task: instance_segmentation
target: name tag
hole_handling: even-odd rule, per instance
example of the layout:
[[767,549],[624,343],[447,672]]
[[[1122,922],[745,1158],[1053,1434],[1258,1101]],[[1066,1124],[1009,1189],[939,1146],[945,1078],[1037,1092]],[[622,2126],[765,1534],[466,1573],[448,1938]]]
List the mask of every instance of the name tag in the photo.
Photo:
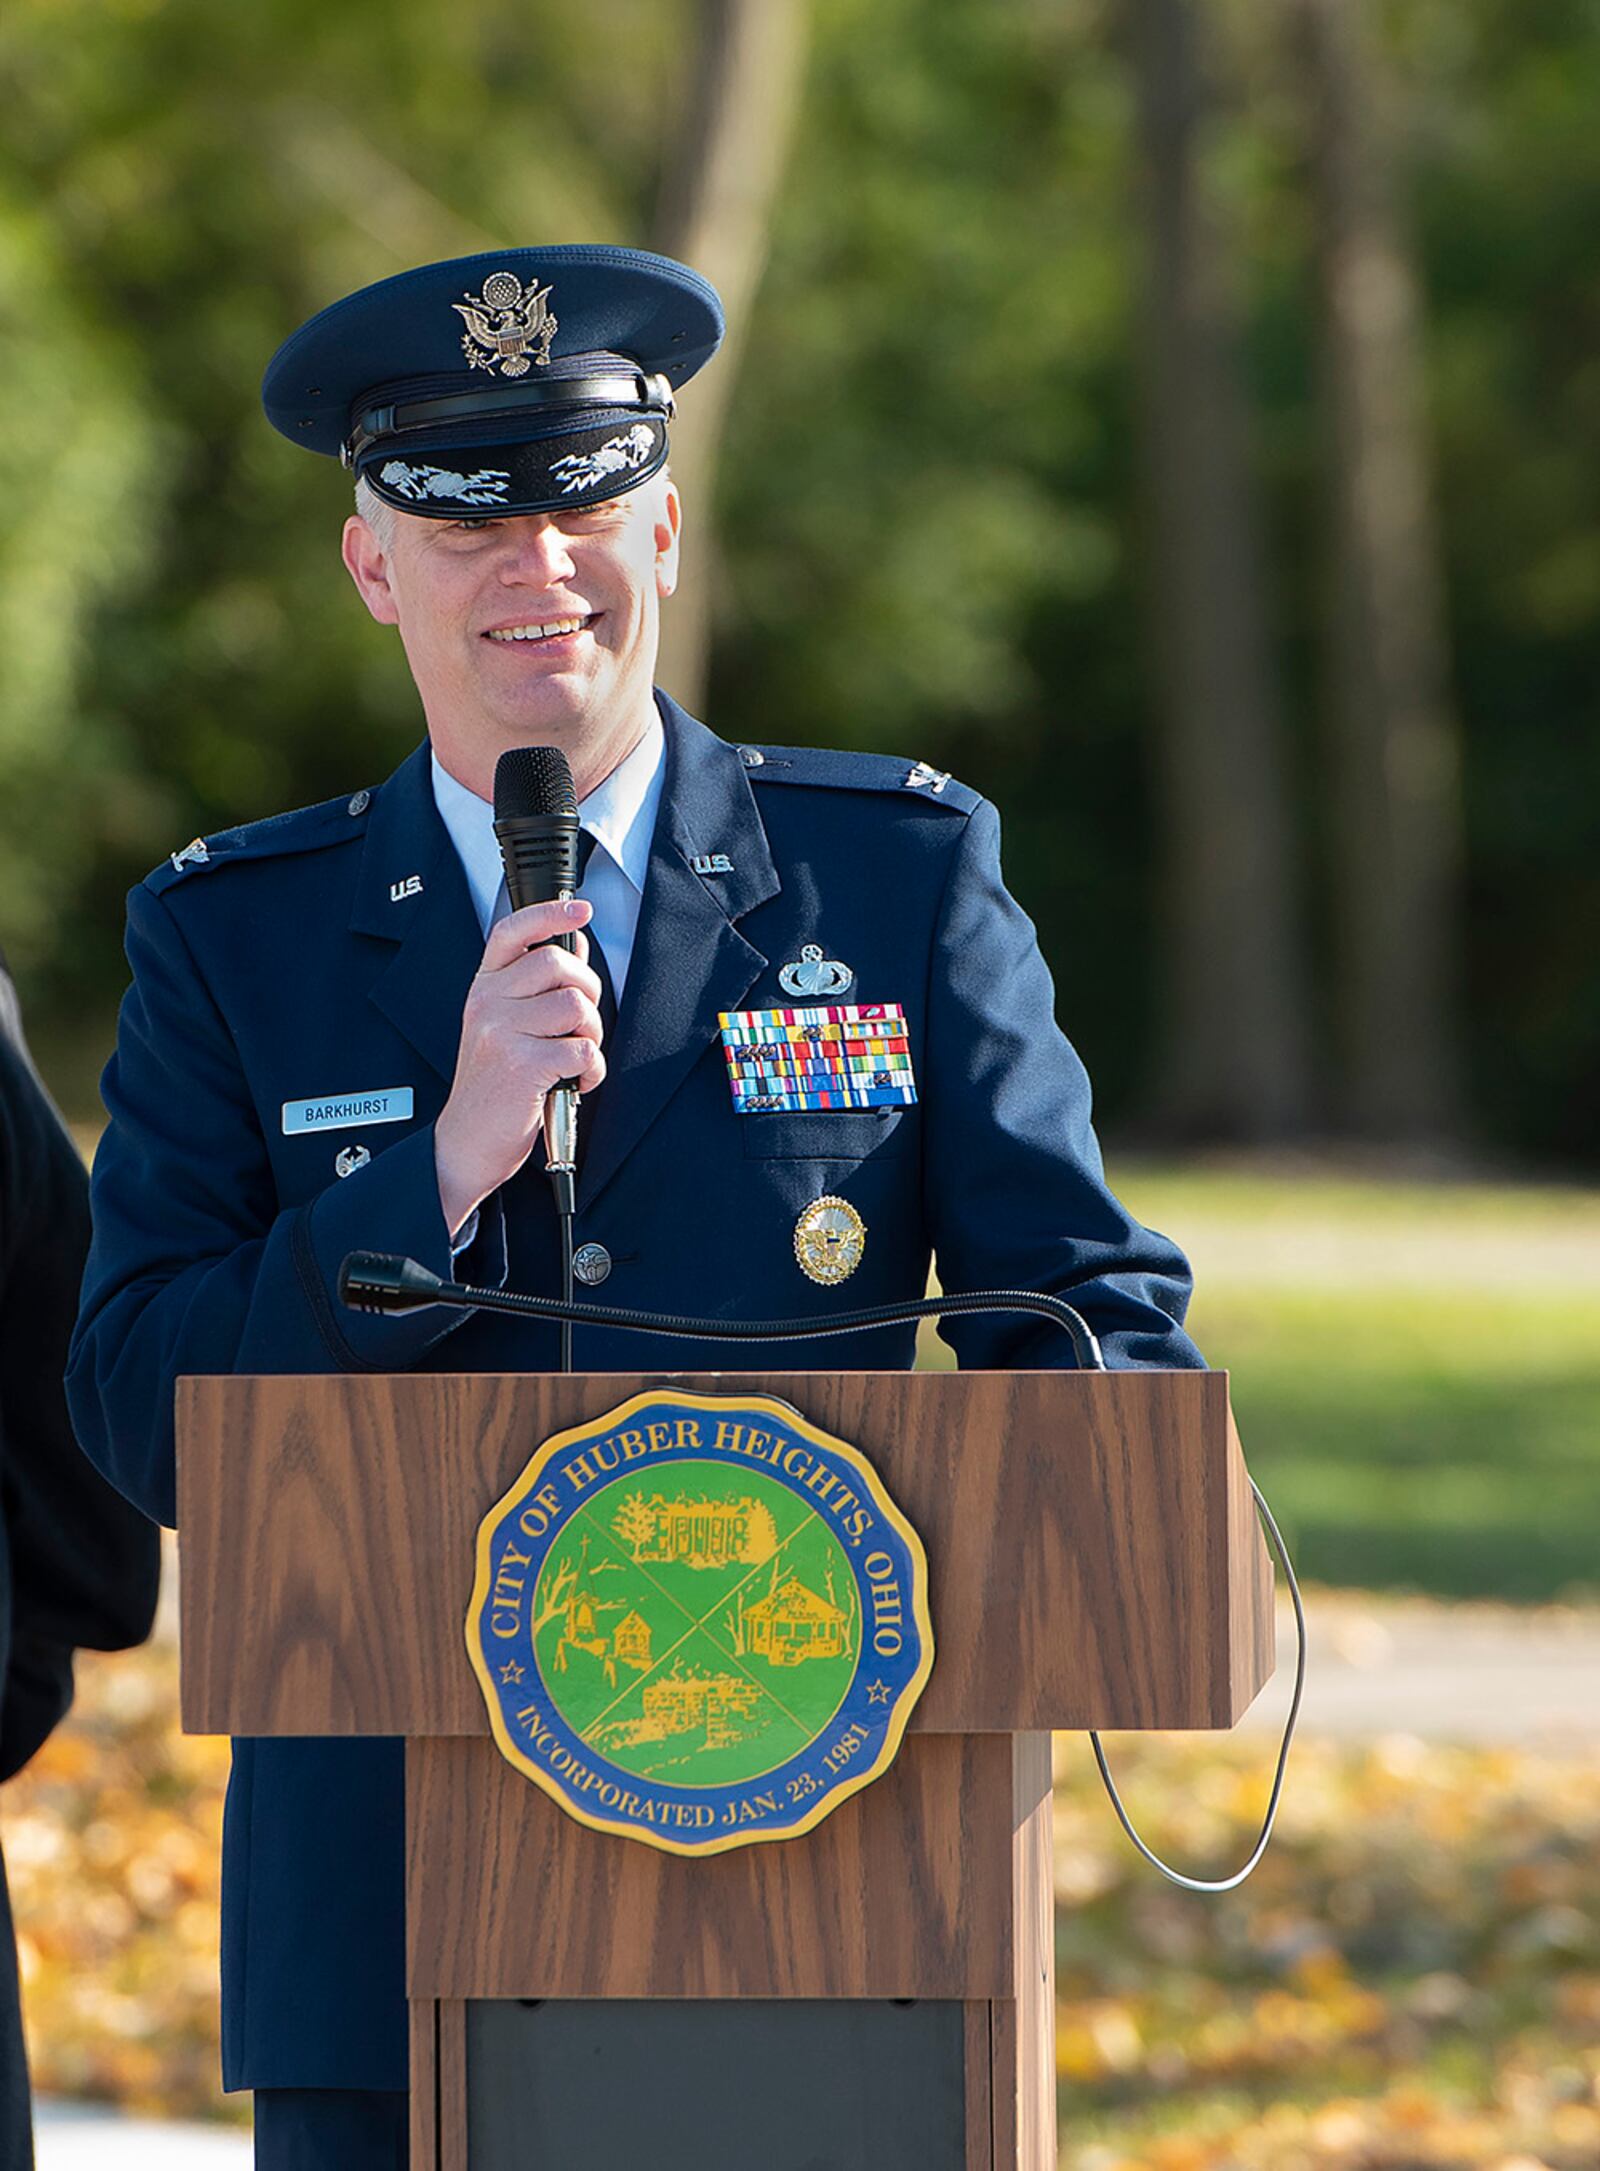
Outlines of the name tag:
[[326,1095],[282,1104],[282,1128],[285,1136],[350,1126],[378,1124],[410,1119],[413,1113],[413,1088],[403,1087],[340,1095]]

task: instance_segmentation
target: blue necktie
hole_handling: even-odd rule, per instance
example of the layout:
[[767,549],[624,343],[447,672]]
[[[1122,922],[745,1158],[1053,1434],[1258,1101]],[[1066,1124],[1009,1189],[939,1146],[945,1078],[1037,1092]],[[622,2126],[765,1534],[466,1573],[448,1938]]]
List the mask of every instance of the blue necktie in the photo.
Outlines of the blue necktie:
[[[589,944],[589,963],[600,979],[601,989],[599,1008],[606,1050],[609,1054],[616,1026],[617,1007],[614,989],[602,946],[591,923],[586,931]],[[578,884],[581,889],[596,840],[590,832],[581,829],[578,840],[577,863]]]

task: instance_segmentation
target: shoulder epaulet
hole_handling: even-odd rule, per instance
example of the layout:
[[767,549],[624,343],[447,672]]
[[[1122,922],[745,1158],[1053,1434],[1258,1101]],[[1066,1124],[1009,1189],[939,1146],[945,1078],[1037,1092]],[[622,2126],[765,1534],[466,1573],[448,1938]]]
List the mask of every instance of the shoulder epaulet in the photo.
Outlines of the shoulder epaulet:
[[924,761],[857,751],[742,745],[737,749],[753,782],[791,783],[816,787],[892,793],[916,798],[930,804],[968,815],[981,803],[981,794]]
[[186,878],[232,864],[323,849],[361,835],[376,792],[364,790],[195,839],[163,860],[146,878],[145,887],[160,892]]

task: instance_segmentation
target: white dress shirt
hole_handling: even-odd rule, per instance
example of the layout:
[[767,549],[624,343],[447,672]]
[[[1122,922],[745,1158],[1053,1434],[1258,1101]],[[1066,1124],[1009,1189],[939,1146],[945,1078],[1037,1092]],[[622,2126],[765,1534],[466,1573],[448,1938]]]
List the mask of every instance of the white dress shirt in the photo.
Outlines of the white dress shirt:
[[[653,709],[649,729],[636,747],[598,787],[579,803],[580,826],[596,840],[579,894],[594,908],[589,932],[602,948],[619,1006],[635,940],[664,775],[664,731]],[[431,757],[435,803],[460,858],[483,935],[509,910],[500,847],[493,830],[493,807],[449,775],[434,752]]]

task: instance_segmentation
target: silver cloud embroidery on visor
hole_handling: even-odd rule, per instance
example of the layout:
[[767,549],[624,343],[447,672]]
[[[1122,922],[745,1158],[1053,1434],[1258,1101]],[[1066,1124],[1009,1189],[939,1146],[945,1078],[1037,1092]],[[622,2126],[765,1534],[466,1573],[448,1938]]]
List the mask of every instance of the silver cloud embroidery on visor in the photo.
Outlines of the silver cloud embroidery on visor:
[[425,464],[417,465],[391,459],[382,468],[380,478],[389,488],[411,499],[449,499],[475,506],[494,505],[505,501],[510,481],[509,471],[478,469],[467,475]]
[[610,475],[633,471],[649,459],[655,449],[655,436],[647,426],[638,423],[624,434],[611,438],[592,453],[562,456],[551,463],[551,473],[560,476],[563,493],[567,494],[600,481]]

